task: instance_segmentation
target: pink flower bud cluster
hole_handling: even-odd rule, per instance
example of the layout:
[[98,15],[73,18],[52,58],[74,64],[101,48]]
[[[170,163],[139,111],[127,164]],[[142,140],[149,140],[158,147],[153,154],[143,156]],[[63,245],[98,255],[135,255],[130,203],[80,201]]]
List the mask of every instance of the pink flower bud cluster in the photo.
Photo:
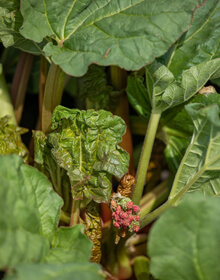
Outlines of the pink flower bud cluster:
[[133,204],[133,203],[129,198],[121,196],[113,196],[110,206],[112,213],[113,224],[116,228],[120,229],[124,229],[128,228],[130,232],[138,232],[139,228],[139,221],[140,217],[138,214],[140,210],[139,206]]

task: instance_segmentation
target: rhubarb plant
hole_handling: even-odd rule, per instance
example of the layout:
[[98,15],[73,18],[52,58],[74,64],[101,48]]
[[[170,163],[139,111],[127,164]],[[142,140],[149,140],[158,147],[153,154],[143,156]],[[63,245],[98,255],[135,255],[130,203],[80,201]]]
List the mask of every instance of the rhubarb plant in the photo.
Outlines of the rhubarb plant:
[[[212,253],[218,246],[218,211],[220,151],[220,99],[218,86],[210,91],[206,86],[218,84],[220,73],[219,31],[220,5],[218,0],[176,0],[171,3],[161,0],[154,2],[146,0],[121,1],[109,0],[92,1],[10,0],[6,2],[0,0],[0,36],[3,53],[0,59],[2,65],[0,81],[0,207],[2,215],[0,219],[0,268],[5,279],[104,279],[175,279],[219,279],[219,270],[217,266],[218,253]],[[35,84],[39,84],[39,104],[34,104],[39,110],[37,125],[32,126],[33,137],[29,143],[22,143],[22,134],[26,132],[24,115],[26,111],[25,94],[29,91],[38,92]],[[141,138],[142,151],[136,166],[134,162],[139,146],[137,134],[145,135],[145,139]],[[7,70],[7,64],[12,57],[12,65]],[[212,242],[205,244],[210,235]],[[71,93],[66,102],[67,92]],[[18,52],[11,53],[16,48]]]

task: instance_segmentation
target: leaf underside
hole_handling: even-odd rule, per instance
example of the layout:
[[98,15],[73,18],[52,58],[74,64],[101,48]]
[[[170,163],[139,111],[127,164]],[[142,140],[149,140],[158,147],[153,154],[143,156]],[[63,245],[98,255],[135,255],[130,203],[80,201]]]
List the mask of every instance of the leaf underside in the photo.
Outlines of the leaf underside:
[[186,105],[186,109],[192,119],[194,126],[194,132],[190,143],[177,172],[169,198],[171,199],[178,195],[182,192],[199,190],[205,194],[220,196],[220,178],[219,174],[220,164],[220,130],[219,107],[216,103],[206,107],[202,104],[197,103]]
[[21,10],[24,20],[20,32],[24,37],[40,44],[44,38],[54,39],[47,43],[43,50],[47,56],[51,56],[53,62],[60,65],[63,70],[67,73],[74,76],[82,76],[87,70],[88,66],[92,63],[96,63],[103,66],[110,65],[117,65],[128,70],[136,70],[153,61],[155,57],[162,55],[189,27],[192,20],[193,11],[205,2],[201,0],[192,1],[188,0],[184,1],[176,0],[170,5],[161,0],[156,3],[148,0],[135,0],[129,1],[117,0],[101,0],[97,1],[87,0],[82,2],[78,0],[74,1],[62,0],[63,1],[42,0],[38,1],[32,0],[27,1],[21,0]]
[[[174,111],[173,109],[167,111],[167,116],[166,114],[162,116],[162,122],[168,118],[170,120],[163,125],[163,130],[166,136],[166,144],[165,155],[169,166],[175,175],[187,148],[190,143],[191,138],[193,134],[194,127],[192,119],[184,107],[181,111],[177,108],[174,116],[171,120],[169,117],[170,114],[173,115]],[[218,93],[212,93],[207,96],[202,94],[198,94],[193,97],[190,101],[190,103],[201,103],[207,106],[214,104],[218,104],[220,107],[220,99]]]

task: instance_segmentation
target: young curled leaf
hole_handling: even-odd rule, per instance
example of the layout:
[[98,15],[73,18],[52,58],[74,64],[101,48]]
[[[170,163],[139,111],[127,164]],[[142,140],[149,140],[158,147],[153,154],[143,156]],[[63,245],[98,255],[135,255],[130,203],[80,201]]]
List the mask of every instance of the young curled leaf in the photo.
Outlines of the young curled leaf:
[[93,202],[91,202],[87,207],[85,213],[85,233],[93,243],[93,246],[91,254],[91,259],[90,259],[92,262],[99,263],[101,259],[101,244],[102,232],[101,221],[99,213],[99,205]]
[[119,91],[114,91],[112,86],[108,85],[107,76],[105,70],[105,68],[94,64],[89,66],[89,68],[87,72],[84,76],[79,79],[79,98],[83,98],[88,100],[90,104],[90,108],[97,109],[103,109],[111,111],[113,111],[118,104],[121,95]]

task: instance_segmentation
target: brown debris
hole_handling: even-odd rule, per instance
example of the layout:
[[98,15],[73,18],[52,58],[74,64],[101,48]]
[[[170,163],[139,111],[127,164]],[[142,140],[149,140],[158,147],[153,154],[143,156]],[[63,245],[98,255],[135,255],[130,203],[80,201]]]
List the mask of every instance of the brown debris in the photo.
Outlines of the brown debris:
[[209,87],[204,87],[201,89],[200,89],[198,93],[201,94],[205,95],[206,96],[207,96],[212,93],[216,93],[216,89],[212,86],[207,86]]
[[84,224],[85,222],[85,233],[93,243],[93,246],[90,260],[91,262],[100,263],[101,257],[101,242],[102,234],[101,219],[99,215],[99,205],[96,205],[96,203],[92,202],[86,208]]
[[130,198],[131,196],[132,191],[134,184],[135,186],[136,181],[134,177],[135,176],[129,175],[131,174],[126,173],[121,179],[118,186],[117,192],[119,192],[122,196]]

